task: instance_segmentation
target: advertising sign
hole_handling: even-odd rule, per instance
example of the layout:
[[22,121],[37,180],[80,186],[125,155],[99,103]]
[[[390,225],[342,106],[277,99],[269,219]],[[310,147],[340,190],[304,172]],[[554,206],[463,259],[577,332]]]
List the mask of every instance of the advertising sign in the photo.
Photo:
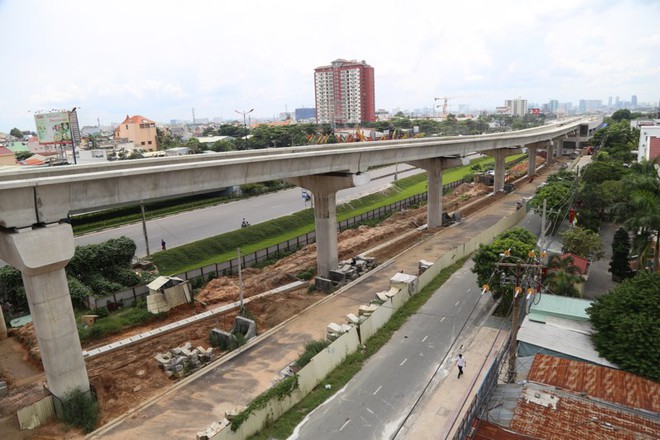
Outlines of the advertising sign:
[[69,118],[69,113],[65,111],[63,112],[58,112],[35,114],[35,121],[38,139],[40,144],[71,144],[71,134]]
[[530,111],[531,114],[534,115],[540,115],[540,108],[531,108]]
[[75,145],[80,145],[82,141],[78,123],[77,112],[74,107],[73,111],[69,112],[69,121],[72,134]]

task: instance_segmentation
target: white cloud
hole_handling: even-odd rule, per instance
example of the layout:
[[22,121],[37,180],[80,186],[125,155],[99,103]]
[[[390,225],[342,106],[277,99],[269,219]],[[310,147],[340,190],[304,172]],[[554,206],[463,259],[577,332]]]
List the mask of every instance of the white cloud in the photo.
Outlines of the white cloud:
[[377,3],[339,0],[329,4],[304,0],[233,2],[199,0],[195,2],[114,0],[108,1],[61,0],[54,2],[24,0],[0,2],[0,56],[7,62],[0,85],[0,130],[7,131],[14,126],[32,129],[33,123],[27,110],[79,106],[81,120],[86,124],[121,120],[127,114],[140,114],[161,121],[188,118],[193,106],[198,117],[235,118],[234,109],[255,108],[254,117],[266,117],[304,105],[314,106],[313,69],[339,58],[365,60],[375,68],[377,108],[429,108],[437,96],[467,96],[459,101],[491,108],[512,97],[523,96],[532,102],[605,99],[610,95],[638,95],[640,101],[658,101],[660,36],[657,32],[660,8],[656,1],[562,0],[544,3],[521,0],[442,2],[384,0]]

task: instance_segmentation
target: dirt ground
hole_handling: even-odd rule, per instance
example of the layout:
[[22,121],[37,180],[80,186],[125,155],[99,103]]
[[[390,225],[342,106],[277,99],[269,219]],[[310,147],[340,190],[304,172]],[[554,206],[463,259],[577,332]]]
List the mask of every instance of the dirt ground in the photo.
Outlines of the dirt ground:
[[[97,395],[101,413],[100,426],[166,390],[175,382],[167,378],[154,359],[154,355],[189,342],[194,346],[209,347],[209,332],[214,328],[230,331],[236,312],[207,319],[178,330],[87,360],[87,366],[90,382]],[[417,227],[426,223],[426,206],[416,209],[398,212],[376,227],[362,226],[356,229],[345,231],[338,236],[338,251],[340,260],[346,259],[388,242],[389,244],[370,254],[380,262],[404,250],[434,231],[416,231]],[[295,275],[308,268],[316,268],[316,246],[310,245],[264,269],[247,268],[242,271],[245,298],[258,294],[294,281]],[[239,295],[238,278],[222,276],[207,283],[196,297],[198,302],[171,310],[163,320],[130,330],[101,341],[94,341],[93,346],[100,346],[201,312],[237,300]],[[258,333],[262,333],[323,298],[324,294],[315,292],[309,293],[306,288],[253,301],[245,306],[256,322]],[[443,204],[450,213],[458,209],[465,217],[502,197],[502,193],[493,197],[479,198],[493,190],[482,184],[463,184],[443,198]],[[27,404],[40,398],[45,380],[43,374],[39,382],[19,385],[7,377],[11,392],[9,397],[3,399],[0,409],[0,417],[8,416]],[[24,354],[35,366],[42,368],[32,326],[28,325],[20,329],[11,330],[11,335],[23,344]],[[41,439],[60,438],[76,438],[79,433],[54,423],[38,429],[21,438]],[[407,231],[411,233],[405,240],[393,240]],[[526,172],[527,162],[517,165],[521,172]],[[91,344],[84,344],[83,349],[93,348]],[[223,354],[216,352],[216,357]]]

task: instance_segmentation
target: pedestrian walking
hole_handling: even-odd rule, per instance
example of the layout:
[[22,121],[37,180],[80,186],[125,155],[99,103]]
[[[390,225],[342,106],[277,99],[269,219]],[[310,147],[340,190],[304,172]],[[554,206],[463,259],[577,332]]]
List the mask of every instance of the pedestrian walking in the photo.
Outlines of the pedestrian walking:
[[466,363],[465,358],[463,358],[462,354],[459,354],[458,357],[457,361],[456,359],[456,364],[458,368],[459,372],[458,373],[458,378],[460,378],[463,373],[463,368],[465,367]]
[[161,243],[162,252],[163,251],[167,250],[166,249],[166,243],[162,238]]

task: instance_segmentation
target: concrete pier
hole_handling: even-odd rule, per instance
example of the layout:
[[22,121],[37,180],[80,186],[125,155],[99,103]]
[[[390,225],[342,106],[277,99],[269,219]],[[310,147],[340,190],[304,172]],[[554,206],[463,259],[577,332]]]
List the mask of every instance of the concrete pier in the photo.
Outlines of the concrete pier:
[[314,197],[314,207],[317,253],[317,275],[324,278],[328,277],[331,270],[337,269],[338,265],[337,234],[336,203],[336,194],[339,190],[369,183],[369,176],[363,173],[357,174],[338,174],[304,176],[287,179],[294,184],[311,191]]
[[428,179],[427,190],[427,224],[429,229],[440,227],[442,226],[442,214],[443,210],[442,199],[442,174],[445,169],[461,166],[463,163],[460,158],[453,158],[440,157],[408,162],[412,165],[426,170]]
[[64,268],[74,253],[73,233],[70,224],[57,224],[52,226],[31,228],[16,232],[9,230],[0,230],[0,258],[21,272],[49,389],[55,397],[62,399],[73,390],[89,391],[89,381],[83,358]]

